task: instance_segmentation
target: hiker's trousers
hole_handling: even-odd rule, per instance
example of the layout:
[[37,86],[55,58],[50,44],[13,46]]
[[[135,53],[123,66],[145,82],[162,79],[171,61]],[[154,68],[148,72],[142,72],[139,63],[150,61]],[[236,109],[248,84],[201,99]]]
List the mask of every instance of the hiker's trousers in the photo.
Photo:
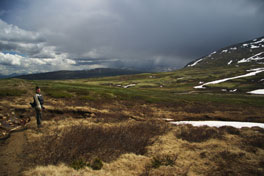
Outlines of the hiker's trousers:
[[37,109],[36,110],[36,115],[37,125],[40,126],[41,125],[42,111]]

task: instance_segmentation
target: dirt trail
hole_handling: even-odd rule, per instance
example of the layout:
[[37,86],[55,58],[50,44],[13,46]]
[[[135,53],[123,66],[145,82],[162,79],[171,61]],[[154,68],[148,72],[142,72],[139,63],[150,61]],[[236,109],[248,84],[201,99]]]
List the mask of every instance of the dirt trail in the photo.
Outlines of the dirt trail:
[[16,132],[12,133],[11,137],[5,141],[1,141],[0,152],[0,175],[3,176],[10,176],[21,175],[21,173],[23,166],[21,163],[23,163],[21,159],[23,156],[23,149],[25,144],[27,140],[26,138],[25,131],[19,131],[21,132]]
[[[22,159],[24,158],[23,153],[24,145],[26,144],[27,140],[26,134],[26,130],[21,130],[19,131],[14,131],[11,133],[9,138],[5,140],[0,140],[0,175],[3,176],[14,176],[21,175],[21,173],[23,169],[23,161]],[[2,99],[0,103],[1,113],[8,118],[14,117],[18,117],[21,113],[16,114],[14,110],[18,107],[14,107],[11,105],[18,104],[21,102],[23,106],[27,100],[28,102],[27,98],[23,97],[23,98]],[[19,86],[23,86],[25,85],[21,85]],[[27,107],[23,107],[26,108],[27,110]]]

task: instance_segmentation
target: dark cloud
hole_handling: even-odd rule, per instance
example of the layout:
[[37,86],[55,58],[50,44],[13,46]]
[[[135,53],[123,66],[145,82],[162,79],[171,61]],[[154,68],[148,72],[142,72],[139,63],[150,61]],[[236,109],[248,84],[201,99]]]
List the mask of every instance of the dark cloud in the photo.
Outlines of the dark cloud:
[[[173,66],[178,68],[183,66],[192,60],[196,59],[222,47],[247,40],[264,35],[264,0],[192,0],[188,1],[182,0],[143,0],[115,0],[111,1],[105,0],[91,0],[87,1],[83,0],[16,0],[19,4],[7,10],[13,11],[5,18],[9,23],[17,25],[21,28],[41,34],[42,40],[52,46],[56,46],[55,52],[67,53],[70,58],[87,58],[87,62],[76,59],[77,66],[97,64],[98,65],[116,67],[131,67],[152,69],[156,67],[164,67]],[[44,57],[49,57],[36,50],[32,49],[32,56]],[[90,62],[89,58],[98,59]]]

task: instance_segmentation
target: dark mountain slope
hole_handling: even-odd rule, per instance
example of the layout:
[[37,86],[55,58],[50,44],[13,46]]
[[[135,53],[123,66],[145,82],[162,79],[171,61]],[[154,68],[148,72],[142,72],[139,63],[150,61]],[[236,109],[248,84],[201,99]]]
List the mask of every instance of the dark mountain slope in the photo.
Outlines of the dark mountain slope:
[[32,74],[19,76],[13,77],[16,78],[31,80],[55,80],[74,79],[79,79],[86,78],[101,77],[112,76],[125,75],[138,74],[143,72],[136,71],[119,69],[103,68],[100,68],[91,70],[69,71],[59,71],[42,73]]
[[263,65],[264,63],[264,37],[261,37],[256,39],[226,47],[212,53],[207,56],[203,57],[192,62],[186,65],[186,67],[208,68],[214,67],[237,66],[235,67],[251,65],[252,66],[256,66]]

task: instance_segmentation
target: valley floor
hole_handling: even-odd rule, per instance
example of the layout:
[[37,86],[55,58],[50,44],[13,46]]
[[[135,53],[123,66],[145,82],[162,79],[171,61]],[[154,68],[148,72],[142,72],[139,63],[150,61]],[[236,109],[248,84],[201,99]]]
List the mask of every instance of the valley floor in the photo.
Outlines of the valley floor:
[[[73,99],[56,99],[46,96],[46,109],[43,114],[43,128],[37,129],[33,109],[28,105],[32,98],[21,97],[6,97],[0,99],[1,119],[16,117],[25,118],[30,117],[31,121],[26,125],[27,129],[12,133],[8,139],[0,141],[0,175],[7,175],[264,175],[264,129],[258,127],[237,129],[232,127],[194,127],[190,125],[171,125],[163,120],[171,118],[175,121],[186,120],[208,120],[264,122],[264,110],[260,107],[250,106],[246,108],[242,106],[219,105],[211,103],[205,104],[194,103],[167,105],[165,106],[127,101],[116,101],[105,103],[91,103],[84,101],[77,101]],[[102,162],[103,166],[98,171],[94,165],[95,160]]]

